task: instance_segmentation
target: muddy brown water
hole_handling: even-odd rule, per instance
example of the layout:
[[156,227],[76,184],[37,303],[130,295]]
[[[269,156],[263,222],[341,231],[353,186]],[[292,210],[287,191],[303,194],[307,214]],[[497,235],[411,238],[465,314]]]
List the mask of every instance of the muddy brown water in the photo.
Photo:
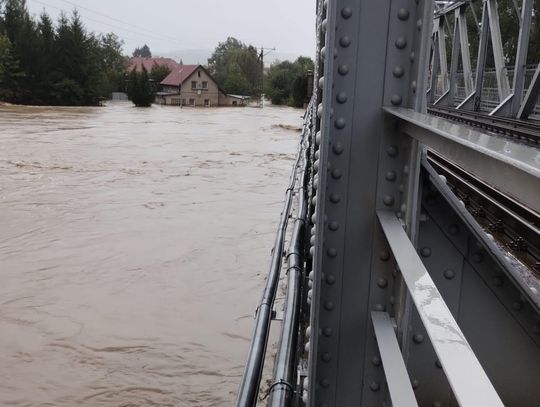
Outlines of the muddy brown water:
[[123,102],[100,108],[53,108],[0,106],[0,406],[226,406],[233,405],[248,350],[255,308],[263,287],[269,256],[299,135],[293,128],[301,126],[301,110],[272,107],[264,108],[181,109],[170,107],[134,108]]

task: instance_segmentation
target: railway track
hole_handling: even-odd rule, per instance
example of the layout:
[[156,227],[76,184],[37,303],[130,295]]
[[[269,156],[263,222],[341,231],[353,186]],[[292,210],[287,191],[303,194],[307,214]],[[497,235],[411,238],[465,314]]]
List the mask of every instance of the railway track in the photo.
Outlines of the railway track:
[[504,194],[487,184],[477,177],[459,167],[433,151],[429,151],[427,157],[428,161],[437,172],[445,177],[447,184],[453,192],[463,203],[468,211],[472,214],[483,229],[493,237],[498,243],[529,268],[534,276],[540,278],[540,214],[526,207],[514,199]]
[[428,113],[441,117],[483,129],[537,146],[540,146],[540,122],[531,120],[525,121],[514,119],[491,116],[484,113],[465,111],[461,111],[454,109],[445,108],[432,105],[428,107]]

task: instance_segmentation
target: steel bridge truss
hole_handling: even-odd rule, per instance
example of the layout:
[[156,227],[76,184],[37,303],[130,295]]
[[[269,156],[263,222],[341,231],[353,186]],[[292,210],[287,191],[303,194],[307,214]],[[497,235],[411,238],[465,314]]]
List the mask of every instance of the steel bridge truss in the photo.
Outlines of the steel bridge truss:
[[[426,103],[433,98],[434,75],[427,81],[429,70],[444,72],[443,18],[454,13],[454,39],[448,93],[455,82],[457,53],[467,63],[467,33],[463,11],[468,2],[454,2],[437,11],[432,0],[320,0],[317,4],[317,55],[314,96],[306,113],[304,130],[287,197],[265,292],[258,309],[252,344],[236,406],[256,406],[281,260],[287,265],[287,298],[268,404],[272,406],[384,406],[483,407],[540,405],[540,280],[533,271],[538,252],[525,252],[526,240],[509,248],[496,238],[506,232],[506,223],[487,214],[491,204],[504,211],[480,186],[484,184],[514,203],[523,217],[540,213],[540,153],[535,147],[426,114]],[[519,86],[519,77],[511,90],[503,75],[500,87],[503,103],[495,114],[511,107],[518,115],[529,99],[515,103],[512,98]],[[492,44],[498,28],[492,0],[483,2],[482,39],[491,26]],[[294,191],[298,199],[290,248],[282,258],[284,234]],[[466,84],[472,100],[482,95],[471,76]],[[526,223],[524,236],[538,236],[539,224]],[[437,103],[448,103],[453,98],[446,96]],[[459,183],[470,186],[464,194]],[[477,202],[493,202],[482,208]],[[523,0],[522,11],[530,3]]]
[[[523,119],[527,119],[535,108],[540,90],[540,65],[537,66],[526,90],[525,88],[528,51],[533,13],[534,0],[522,0],[520,9],[517,0],[512,0],[519,22],[519,35],[515,53],[512,86],[510,86],[509,74],[503,47],[497,0],[483,0],[480,22],[471,0],[455,2],[437,6],[432,33],[430,73],[430,82],[428,92],[428,103],[436,105],[472,111],[481,110],[483,98],[483,90],[486,74],[486,61],[490,43],[497,86],[498,104],[490,111],[490,115]],[[466,14],[468,11],[474,16],[478,33],[478,53],[476,61],[476,71],[473,77],[469,38]],[[464,100],[456,102],[456,94],[458,86],[462,86],[465,94]],[[451,54],[450,69],[448,69],[446,44],[449,37],[451,44]],[[436,89],[442,89],[442,95],[436,98]],[[449,22],[453,23],[453,33],[451,33]],[[461,61],[461,70],[458,75],[458,69]],[[457,79],[462,75],[462,83]],[[474,3],[479,4],[480,0]]]

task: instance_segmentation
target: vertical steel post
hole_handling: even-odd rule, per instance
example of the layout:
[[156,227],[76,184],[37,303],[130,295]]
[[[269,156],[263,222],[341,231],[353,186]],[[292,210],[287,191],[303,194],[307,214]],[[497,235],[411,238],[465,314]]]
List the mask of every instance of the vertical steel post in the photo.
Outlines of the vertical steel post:
[[523,0],[521,13],[519,37],[517,49],[513,82],[513,95],[509,113],[511,117],[515,117],[518,114],[523,97],[527,59],[529,41],[533,8],[533,0]]
[[474,92],[463,101],[458,107],[462,109],[477,111],[481,108],[482,94],[482,89],[487,53],[487,46],[489,39],[489,19],[486,0],[484,1],[482,11],[482,17],[480,29],[480,33],[476,70],[476,74],[474,88]]
[[506,99],[511,93],[506,66],[502,42],[497,5],[497,0],[487,0],[487,6],[492,47],[497,79],[499,98],[500,102]]
[[537,67],[533,77],[530,83],[526,94],[522,102],[517,114],[517,118],[522,120],[527,119],[534,109],[537,100],[540,93],[540,62]]
[[461,42],[459,24],[460,17],[459,16],[460,10],[456,9],[454,12],[454,29],[452,41],[452,45],[451,64],[450,73],[449,90],[447,99],[445,104],[450,107],[454,107],[454,100],[457,88],[457,75],[460,52],[461,46]]
[[464,5],[459,8],[458,24],[459,28],[459,34],[461,50],[461,59],[463,68],[464,80],[464,84],[466,96],[468,96],[472,93],[474,89],[469,47],[469,42],[467,25],[466,14],[467,7],[468,6]]
[[[436,92],[438,84],[438,79],[440,63],[439,50],[438,42],[439,40],[437,32],[434,32],[432,38],[432,47],[433,49],[432,54],[431,76],[431,80],[429,96],[428,102],[432,105],[435,101]],[[434,24],[439,24],[436,20]]]
[[440,59],[439,64],[441,72],[441,78],[442,82],[443,94],[448,90],[448,64],[447,59],[445,35],[444,28],[445,16],[441,16],[439,20],[440,22],[439,26],[437,30],[438,35],[439,55]]

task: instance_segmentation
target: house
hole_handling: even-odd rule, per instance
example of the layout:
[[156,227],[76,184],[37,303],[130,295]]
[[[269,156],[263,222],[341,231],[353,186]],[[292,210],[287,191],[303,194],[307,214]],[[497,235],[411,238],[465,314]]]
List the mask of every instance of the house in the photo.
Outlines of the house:
[[157,103],[165,105],[190,106],[238,106],[245,105],[246,101],[245,96],[240,96],[226,95],[218,85],[207,70],[201,65],[178,65],[161,83],[162,87],[162,91],[157,93],[156,98]]

